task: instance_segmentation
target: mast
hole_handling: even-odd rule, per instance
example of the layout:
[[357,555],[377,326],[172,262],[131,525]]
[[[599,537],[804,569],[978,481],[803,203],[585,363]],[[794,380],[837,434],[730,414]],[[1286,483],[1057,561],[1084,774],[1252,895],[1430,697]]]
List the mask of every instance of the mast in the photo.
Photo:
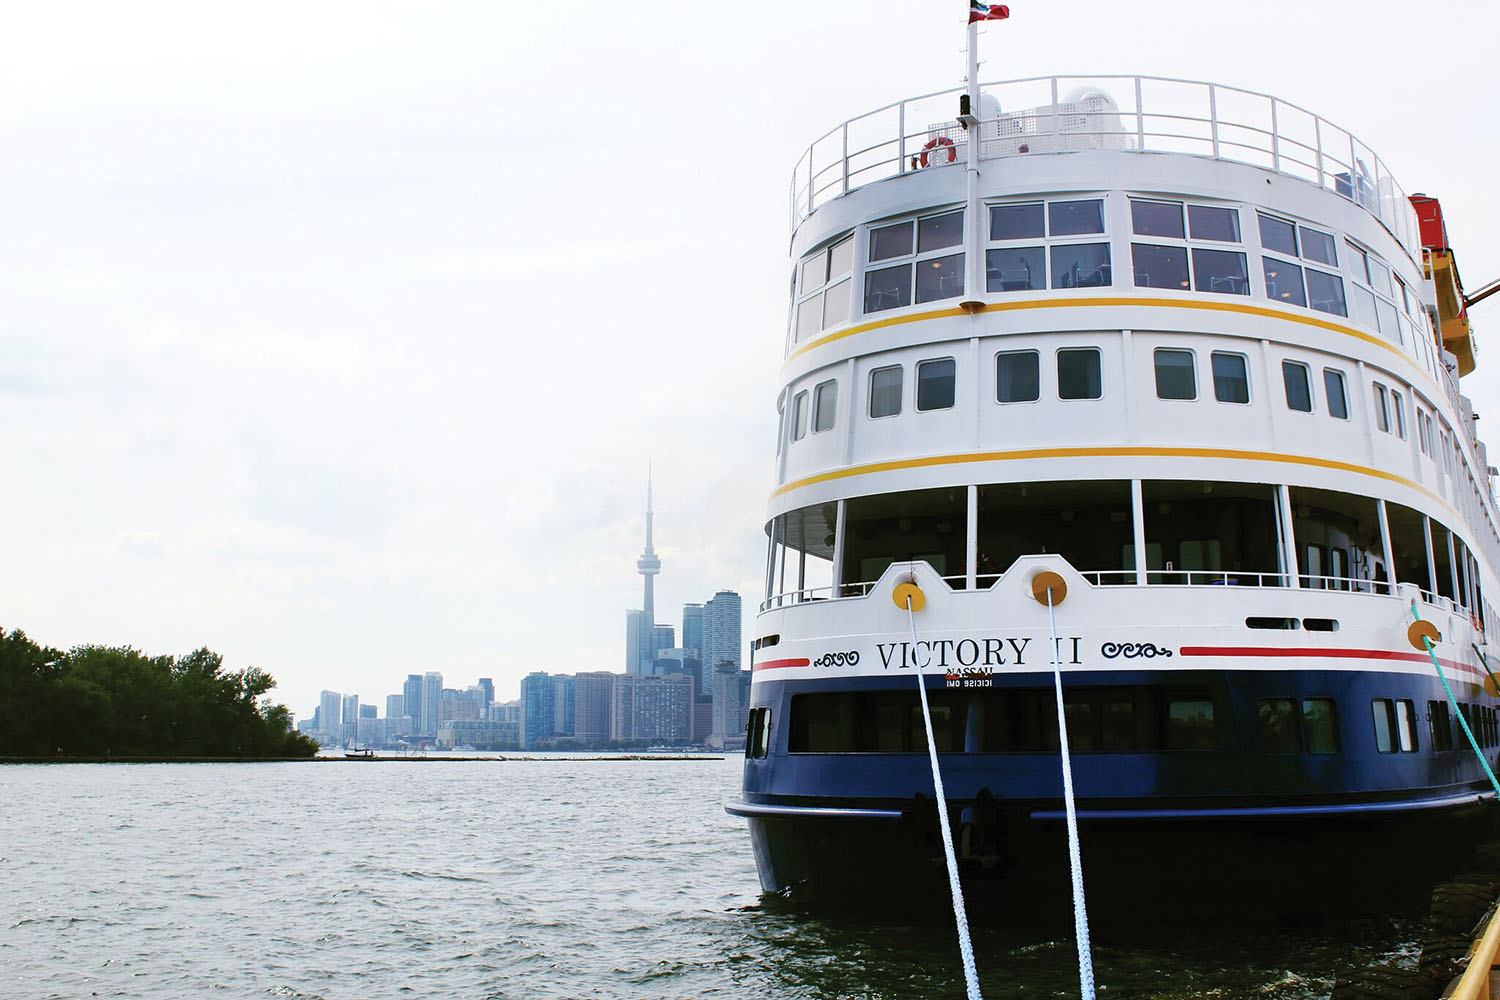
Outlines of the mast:
[[975,313],[983,308],[981,296],[984,290],[984,267],[980,234],[980,126],[980,93],[978,81],[978,21],[971,15],[966,28],[966,78],[967,88],[958,119],[968,133],[966,144],[966,209],[964,217],[964,232],[968,266],[965,284],[966,292],[961,306]]

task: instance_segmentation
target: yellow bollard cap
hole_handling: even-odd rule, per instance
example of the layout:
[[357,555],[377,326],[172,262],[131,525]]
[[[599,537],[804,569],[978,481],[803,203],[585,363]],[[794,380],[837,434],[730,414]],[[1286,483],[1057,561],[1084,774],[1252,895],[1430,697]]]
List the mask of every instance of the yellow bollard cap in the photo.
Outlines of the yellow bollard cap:
[[1048,604],[1048,591],[1051,590],[1051,602],[1053,606],[1061,604],[1067,596],[1067,588],[1066,583],[1060,575],[1052,571],[1043,571],[1036,574],[1031,581],[1031,589],[1034,597],[1040,604]]
[[905,582],[896,586],[891,594],[894,604],[903,611],[907,609],[909,598],[911,611],[916,612],[923,610],[925,606],[925,596],[922,590],[913,582]]
[[1415,649],[1426,652],[1427,648],[1423,641],[1424,636],[1435,646],[1441,641],[1441,636],[1437,628],[1432,622],[1424,620],[1416,620],[1408,627],[1407,636],[1410,643]]

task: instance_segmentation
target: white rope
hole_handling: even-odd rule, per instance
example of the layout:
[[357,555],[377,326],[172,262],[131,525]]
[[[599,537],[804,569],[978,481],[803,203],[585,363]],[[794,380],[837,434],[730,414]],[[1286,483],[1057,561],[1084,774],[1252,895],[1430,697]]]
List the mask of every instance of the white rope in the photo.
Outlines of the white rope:
[[919,695],[921,704],[943,843],[961,956],[969,1000],[981,1000],[980,992],[964,902],[959,881],[957,865],[934,737],[921,659],[917,646],[917,636],[909,592],[906,603],[911,630],[913,659],[917,670]]
[[1095,986],[1083,883],[1069,745],[1066,725],[1059,653],[1059,645],[1051,590],[1048,586],[1046,593],[1052,644],[1054,678],[1069,849],[1075,929],[1077,941],[1081,993],[1083,1000],[1095,1000]]

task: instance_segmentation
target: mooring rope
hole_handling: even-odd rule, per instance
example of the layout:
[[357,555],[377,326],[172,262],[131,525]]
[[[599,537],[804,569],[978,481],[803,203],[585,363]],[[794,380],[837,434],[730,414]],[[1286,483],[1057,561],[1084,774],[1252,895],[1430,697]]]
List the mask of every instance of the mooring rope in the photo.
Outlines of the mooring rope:
[[1494,685],[1497,691],[1500,691],[1500,678],[1497,678],[1490,668],[1486,656],[1475,643],[1471,642],[1470,645],[1478,657],[1489,679]]
[[967,992],[969,1000],[981,1000],[981,996],[964,902],[959,880],[957,864],[927,697],[922,663],[917,644],[917,635],[911,597],[910,593],[905,597],[912,637],[912,654],[917,671],[919,692],[943,844]]
[[1046,589],[1052,645],[1054,679],[1070,862],[1075,930],[1077,940],[1080,987],[1083,1000],[1095,1000],[1095,985],[1083,882],[1080,847],[1077,828],[1076,809],[1062,687],[1059,646],[1051,587]]
[[[1498,797],[1500,797],[1500,784],[1482,752],[1463,713],[1459,710],[1456,698],[1437,657],[1431,639],[1425,633],[1421,637],[1455,714],[1466,737]],[[1411,611],[1414,621],[1422,621],[1418,612],[1416,600],[1411,601]]]

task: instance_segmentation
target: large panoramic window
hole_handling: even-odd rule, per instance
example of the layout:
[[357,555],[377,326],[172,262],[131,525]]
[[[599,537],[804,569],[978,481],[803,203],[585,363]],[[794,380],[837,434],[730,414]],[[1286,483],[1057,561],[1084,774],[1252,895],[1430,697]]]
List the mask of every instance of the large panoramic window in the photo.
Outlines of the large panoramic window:
[[845,505],[844,559],[840,579],[845,582],[845,595],[855,596],[864,593],[862,586],[875,582],[891,564],[925,560],[954,587],[964,586],[967,513],[967,491],[963,486],[849,498]]
[[827,503],[798,509],[775,517],[766,528],[770,537],[770,554],[767,567],[766,598],[777,605],[812,600],[825,600],[832,596],[834,547],[837,518],[837,504]]
[[[1144,481],[1142,485],[1143,515],[1148,583],[1161,584],[1227,586],[1274,586],[1283,583],[1275,485],[1185,480]],[[1129,560],[1134,563],[1134,544],[1129,547]]]
[[[1238,210],[1211,206],[1186,205],[1182,202],[1139,199],[1131,199],[1133,233],[1153,241],[1132,243],[1132,262],[1135,286],[1247,295],[1250,291],[1245,253],[1219,248],[1192,247],[1192,241],[1239,242]],[[1190,225],[1184,226],[1184,207]]]
[[1043,202],[1008,203],[990,206],[990,248],[986,254],[986,288],[992,292],[1004,292],[1068,288],[1099,287],[1111,285],[1109,244],[1088,239],[1105,234],[1102,199],[1072,199]]
[[1129,480],[1105,480],[987,484],[979,486],[977,579],[980,587],[990,586],[1019,556],[1054,552],[1101,584],[1135,583],[1134,562],[1129,556],[1133,532],[1132,500]]
[[876,227],[869,229],[869,265],[865,272],[864,312],[869,313],[930,301],[959,296],[963,293],[963,213],[961,209]]
[[[1335,273],[1339,266],[1336,242],[1329,233],[1262,213],[1258,217],[1262,248],[1266,251],[1263,262],[1268,298],[1340,316],[1348,314],[1342,277]],[[1270,255],[1273,253],[1302,260],[1298,263]],[[1322,270],[1309,264],[1323,265],[1335,271]]]

